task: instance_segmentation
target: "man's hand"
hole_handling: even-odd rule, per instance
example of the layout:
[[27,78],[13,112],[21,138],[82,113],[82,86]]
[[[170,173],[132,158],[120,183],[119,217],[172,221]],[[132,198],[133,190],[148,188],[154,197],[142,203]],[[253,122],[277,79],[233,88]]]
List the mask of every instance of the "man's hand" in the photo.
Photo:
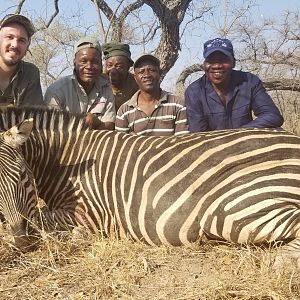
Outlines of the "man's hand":
[[97,116],[89,112],[86,114],[85,121],[87,125],[88,125],[90,129],[105,130],[114,130],[114,123],[112,122],[103,122],[99,120]]

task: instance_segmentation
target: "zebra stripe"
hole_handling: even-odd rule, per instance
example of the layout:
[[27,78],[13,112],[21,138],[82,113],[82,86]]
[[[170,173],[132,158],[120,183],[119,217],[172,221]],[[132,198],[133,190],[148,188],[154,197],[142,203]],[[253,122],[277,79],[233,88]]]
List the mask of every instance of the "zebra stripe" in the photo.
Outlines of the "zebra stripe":
[[37,195],[35,182],[31,171],[18,148],[18,146],[22,144],[28,136],[32,127],[32,121],[26,122],[17,127],[13,127],[10,131],[0,134],[0,214],[6,221],[13,234],[18,245],[24,248],[31,244],[32,240],[28,239],[29,234],[33,233],[33,229],[27,221],[28,219],[32,219],[35,215],[37,202]]
[[[39,193],[49,208],[44,212],[50,228],[62,229],[68,226],[85,226],[94,231],[100,231],[107,235],[115,231],[129,235],[136,240],[142,240],[153,245],[161,244],[174,245],[189,244],[204,237],[238,243],[257,243],[268,241],[294,239],[293,243],[289,244],[290,249],[297,247],[299,237],[300,189],[300,138],[288,132],[269,129],[247,129],[220,131],[169,137],[146,137],[106,131],[93,131],[82,128],[82,121],[66,114],[50,112],[35,112],[28,115],[35,118],[35,129],[23,149],[24,156],[32,169],[37,182]],[[0,124],[12,123],[12,119],[18,119],[14,111],[3,116]],[[20,114],[19,118],[24,118],[26,114]]]

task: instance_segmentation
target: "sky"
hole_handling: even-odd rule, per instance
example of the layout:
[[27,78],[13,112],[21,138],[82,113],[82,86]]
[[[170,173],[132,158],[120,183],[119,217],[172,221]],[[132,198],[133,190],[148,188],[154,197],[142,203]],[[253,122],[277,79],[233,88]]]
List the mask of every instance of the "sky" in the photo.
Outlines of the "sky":
[[[171,91],[175,85],[176,80],[182,69],[186,66],[196,63],[202,62],[202,51],[203,43],[208,39],[215,37],[208,27],[203,24],[203,28],[194,28],[185,38],[182,45],[182,50],[179,54],[179,57],[175,65],[167,75],[162,84],[163,87]],[[287,10],[293,11],[300,10],[300,0],[257,0],[256,2],[257,6],[254,7],[252,11],[253,17],[259,21],[267,17],[278,18]],[[60,11],[69,16],[72,16],[78,13],[78,11],[82,12],[82,15],[87,17],[81,21],[87,25],[92,24],[97,24],[97,18],[94,4],[89,0],[60,0],[59,3]],[[47,19],[53,13],[53,0],[26,0],[22,10],[22,13],[33,18],[40,14]],[[14,12],[19,0],[1,0],[0,17],[1,19],[5,14]],[[135,59],[142,54],[140,48],[136,48],[132,47],[132,58]],[[243,3],[244,0],[225,0],[221,3],[229,2],[233,4]],[[153,50],[150,48],[145,51],[147,52]],[[96,26],[93,26],[94,30],[96,30]],[[114,1],[110,3],[116,3]]]

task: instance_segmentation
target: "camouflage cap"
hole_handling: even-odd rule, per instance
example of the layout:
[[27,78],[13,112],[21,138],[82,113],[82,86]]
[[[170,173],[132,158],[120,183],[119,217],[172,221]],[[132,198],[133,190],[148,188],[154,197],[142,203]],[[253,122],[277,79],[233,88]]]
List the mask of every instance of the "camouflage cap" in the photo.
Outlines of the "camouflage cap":
[[131,66],[133,65],[133,61],[131,58],[131,54],[130,49],[128,44],[116,43],[105,43],[107,44],[103,44],[103,50],[104,56],[106,60],[111,57],[116,56],[123,56],[127,57],[129,61]]
[[30,39],[35,32],[36,31],[31,21],[26,17],[22,15],[18,14],[7,14],[1,21],[0,26],[0,30],[4,27],[8,26],[10,24],[15,23],[19,24],[24,27],[28,34],[28,38]]

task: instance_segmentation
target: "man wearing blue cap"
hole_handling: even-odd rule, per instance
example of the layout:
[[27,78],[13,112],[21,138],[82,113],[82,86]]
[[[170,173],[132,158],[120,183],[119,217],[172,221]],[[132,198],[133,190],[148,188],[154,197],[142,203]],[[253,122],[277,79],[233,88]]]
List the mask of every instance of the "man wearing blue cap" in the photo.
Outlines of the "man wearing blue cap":
[[[197,132],[235,128],[265,128],[280,127],[283,123],[283,118],[272,99],[267,93],[260,79],[252,73],[234,70],[236,60],[235,59],[232,44],[228,39],[216,38],[205,42],[203,55],[204,59],[203,67],[205,74],[200,78],[187,87],[185,94],[185,101],[187,109],[187,114],[190,132]],[[251,116],[253,112],[255,119]]]

